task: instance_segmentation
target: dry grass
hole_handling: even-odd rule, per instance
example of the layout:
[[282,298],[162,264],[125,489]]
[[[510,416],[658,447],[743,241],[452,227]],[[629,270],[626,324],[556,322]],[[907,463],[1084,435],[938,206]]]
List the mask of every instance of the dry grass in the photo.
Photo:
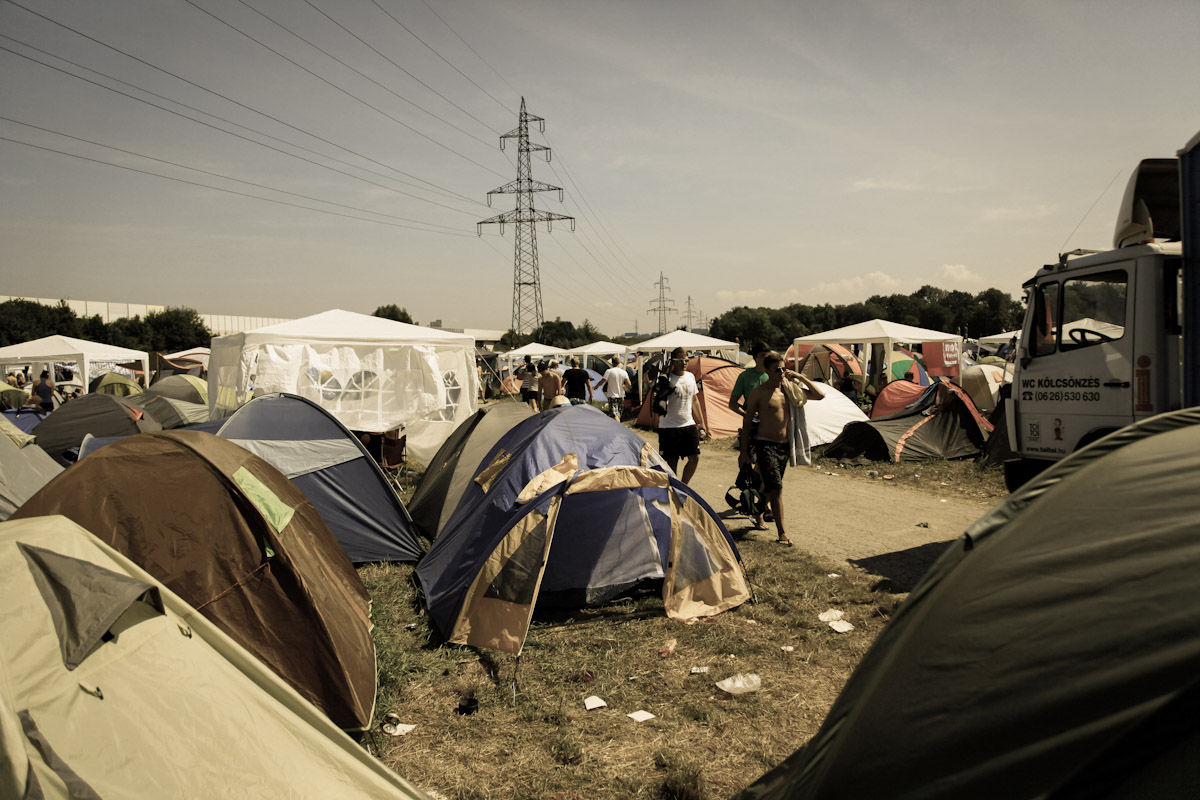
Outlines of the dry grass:
[[[417,729],[402,738],[372,731],[364,741],[382,760],[414,783],[444,798],[716,798],[732,796],[801,746],[818,728],[837,693],[902,597],[870,589],[874,579],[849,567],[823,563],[796,548],[784,551],[769,542],[742,542],[739,547],[758,602],[689,625],[665,619],[659,598],[643,598],[579,613],[570,618],[536,619],[520,658],[454,646],[434,646],[409,565],[369,565],[359,570],[373,598],[379,673],[378,717],[392,712]],[[742,672],[759,674],[762,690],[737,697],[722,692],[713,683]],[[816,617],[831,607],[841,609],[856,629],[839,635]],[[582,701],[593,694],[608,702],[606,708],[586,712]],[[641,708],[656,718],[639,724],[625,715]],[[478,706],[473,714],[458,713],[472,699]],[[674,653],[664,657],[659,652],[672,639]],[[692,674],[692,667],[708,667],[707,674]]]

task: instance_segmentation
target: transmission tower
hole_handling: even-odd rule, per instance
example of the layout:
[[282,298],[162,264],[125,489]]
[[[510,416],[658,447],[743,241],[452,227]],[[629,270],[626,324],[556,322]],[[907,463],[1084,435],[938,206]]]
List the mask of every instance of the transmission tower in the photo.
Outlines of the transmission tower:
[[534,192],[557,191],[562,202],[563,188],[532,180],[529,154],[533,151],[545,152],[547,162],[550,162],[550,147],[530,143],[528,135],[529,122],[537,122],[541,133],[545,128],[544,119],[526,112],[525,100],[522,96],[518,127],[500,137],[500,149],[504,149],[506,139],[518,139],[517,179],[487,193],[487,200],[490,207],[493,194],[516,194],[516,208],[477,223],[477,231],[481,236],[483,224],[499,224],[502,236],[505,223],[513,223],[515,228],[513,302],[512,311],[512,329],[518,340],[522,334],[540,328],[544,323],[537,253],[535,222],[546,221],[548,233],[554,220],[570,220],[572,232],[576,221],[572,217],[534,209],[533,198]]
[[695,326],[695,321],[698,317],[697,313],[693,308],[693,304],[691,296],[688,296],[686,302],[686,309],[683,315],[683,319],[686,330],[690,332]]
[[667,281],[660,271],[660,276],[659,281],[654,284],[659,290],[656,304],[651,307],[646,313],[651,315],[657,313],[658,317],[659,334],[665,334],[667,331],[667,317],[668,313],[678,313],[676,309],[668,307],[668,304],[674,305],[674,301],[666,297],[666,292],[668,289]]

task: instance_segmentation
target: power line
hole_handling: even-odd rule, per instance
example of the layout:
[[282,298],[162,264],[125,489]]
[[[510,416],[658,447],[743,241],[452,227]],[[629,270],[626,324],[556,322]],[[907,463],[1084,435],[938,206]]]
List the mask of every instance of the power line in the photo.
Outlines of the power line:
[[0,115],[0,120],[13,123],[54,135],[121,153],[215,177],[254,187],[268,190],[310,201],[323,203],[351,210],[429,226],[454,231],[460,230],[453,227],[360,208],[297,193],[237,178],[124,149],[27,123]]
[[182,118],[234,137],[316,166],[417,200],[464,214],[472,213],[399,190],[389,186],[361,177],[286,151],[201,120],[105,85],[18,52],[5,47],[0,47],[0,51],[7,52],[117,94],[178,116]]
[[184,2],[250,40],[308,74],[399,125],[432,143],[485,170],[502,177],[502,174],[476,161],[404,122],[327,79],[312,71],[237,27],[198,5],[192,0],[182,0]]
[[0,136],[0,141],[5,141],[98,164],[117,168],[198,187],[305,210],[366,222],[407,229],[453,236],[469,236],[469,234],[457,234],[444,231],[435,231],[402,224],[364,218],[329,210],[314,208],[297,204],[200,183],[124,165],[113,163],[6,137]]
[[[435,189],[443,197],[460,199],[475,205],[484,205],[479,201],[411,175],[399,169],[280,120],[171,73],[147,62],[142,63],[215,96],[371,163],[421,182],[424,186],[397,179],[284,139],[211,113],[136,85],[1,33],[0,38],[71,65],[114,82],[240,129],[355,169],[425,191]],[[6,51],[81,80],[88,80],[82,77],[11,50]],[[110,46],[105,46],[134,60],[138,59]],[[154,107],[173,113],[170,109],[155,105]],[[103,88],[111,89],[100,84],[95,84]],[[287,151],[277,150],[288,155]]]
[[[426,0],[422,0],[423,5],[441,21],[444,26],[461,42],[486,66],[515,94],[519,94],[518,90],[510,83],[496,70],[462,37],[437,12]],[[507,106],[498,100],[495,100],[499,105],[507,110]]]
[[[244,6],[260,16],[316,50],[401,100],[428,114],[443,123],[485,146],[491,144],[459,127],[408,99],[292,30],[268,15],[250,5],[244,0],[237,0]],[[308,0],[303,0],[312,8],[332,23],[393,66],[434,93],[491,132],[496,133],[489,126],[422,81]]]

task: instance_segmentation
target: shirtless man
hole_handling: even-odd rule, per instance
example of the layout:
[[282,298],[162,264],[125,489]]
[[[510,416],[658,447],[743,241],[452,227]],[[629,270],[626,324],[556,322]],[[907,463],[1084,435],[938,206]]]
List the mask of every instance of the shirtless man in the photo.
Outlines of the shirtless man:
[[562,380],[558,374],[551,369],[547,362],[539,362],[538,368],[539,372],[538,387],[541,399],[541,410],[545,411],[552,407],[552,402],[562,391]]
[[[785,528],[782,498],[782,478],[789,461],[789,443],[788,426],[791,414],[788,401],[780,387],[785,373],[782,356],[772,350],[763,360],[768,380],[751,392],[746,402],[745,412],[748,419],[757,413],[759,424],[753,442],[749,436],[742,436],[739,466],[750,463],[750,449],[752,444],[763,481],[764,491],[775,521],[778,542],[786,546],[792,545]],[[788,371],[788,379],[798,379],[814,399],[822,399],[823,393],[808,378],[799,373]]]

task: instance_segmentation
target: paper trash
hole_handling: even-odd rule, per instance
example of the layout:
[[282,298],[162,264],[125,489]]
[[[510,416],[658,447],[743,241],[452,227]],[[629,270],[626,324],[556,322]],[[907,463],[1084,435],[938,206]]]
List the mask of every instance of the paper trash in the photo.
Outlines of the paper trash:
[[825,622],[829,622],[842,619],[843,613],[841,610],[831,609],[824,612],[819,615],[819,620]]
[[753,692],[761,689],[761,679],[757,674],[752,673],[748,674],[739,674],[715,683],[717,687],[730,694],[737,695]]
[[590,711],[599,708],[606,707],[607,703],[602,699],[594,695],[587,697],[584,701],[585,709]]
[[703,674],[709,671],[709,666],[695,666],[691,668],[691,674]]
[[637,722],[643,722],[656,717],[652,714],[643,710],[639,710],[626,715]]
[[832,629],[839,633],[845,633],[854,629],[854,626],[849,622],[842,620],[835,620],[828,623]]

